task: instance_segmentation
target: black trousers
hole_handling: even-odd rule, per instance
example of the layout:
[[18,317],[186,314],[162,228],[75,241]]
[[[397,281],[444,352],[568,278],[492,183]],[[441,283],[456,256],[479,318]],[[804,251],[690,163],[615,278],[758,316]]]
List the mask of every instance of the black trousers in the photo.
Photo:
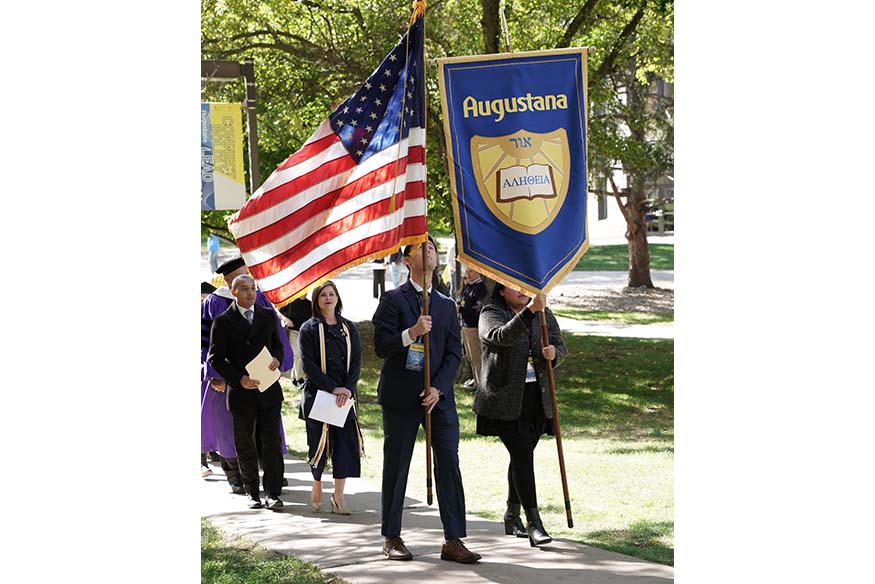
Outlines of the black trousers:
[[239,466],[236,458],[229,458],[221,457],[221,466],[226,476],[228,483],[233,486],[243,485],[240,473]]
[[546,419],[541,408],[540,395],[536,384],[531,383],[526,385],[522,410],[520,418],[513,423],[504,425],[496,431],[511,457],[507,475],[508,481],[508,505],[520,503],[524,509],[537,507],[537,499],[533,461],[535,448],[545,429]]
[[[233,433],[240,475],[248,495],[258,497],[259,493],[258,466],[260,461],[263,471],[262,483],[265,493],[277,498],[281,494],[284,465],[280,436],[281,402],[273,406],[260,408],[256,406],[242,408],[231,412]],[[259,444],[256,443],[256,431]]]

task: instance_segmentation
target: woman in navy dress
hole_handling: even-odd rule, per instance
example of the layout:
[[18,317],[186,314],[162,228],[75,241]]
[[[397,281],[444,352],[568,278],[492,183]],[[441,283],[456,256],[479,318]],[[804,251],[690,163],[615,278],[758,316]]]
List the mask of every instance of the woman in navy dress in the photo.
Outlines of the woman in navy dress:
[[361,367],[361,344],[359,334],[355,324],[341,316],[342,302],[336,286],[330,279],[314,289],[312,295],[313,317],[301,326],[299,338],[304,371],[306,378],[302,395],[300,418],[306,421],[307,436],[311,469],[314,480],[311,496],[311,506],[318,511],[322,504],[322,476],[327,459],[331,459],[334,490],[331,500],[332,513],[349,514],[343,495],[346,477],[360,477],[360,458],[363,448],[354,405],[349,412],[343,428],[308,418],[318,391],[323,391],[333,394],[338,406],[344,406],[349,399],[356,399],[356,389]]

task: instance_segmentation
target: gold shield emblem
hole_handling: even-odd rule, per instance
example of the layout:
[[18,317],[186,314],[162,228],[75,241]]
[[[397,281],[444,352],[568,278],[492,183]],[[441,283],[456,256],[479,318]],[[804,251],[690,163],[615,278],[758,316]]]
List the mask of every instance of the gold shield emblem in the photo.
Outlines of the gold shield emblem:
[[549,133],[540,134],[522,130],[510,135],[489,138],[475,135],[471,139],[471,158],[476,181],[481,195],[491,212],[511,229],[530,234],[536,234],[547,228],[557,215],[566,197],[569,185],[570,155],[566,131],[560,128]]

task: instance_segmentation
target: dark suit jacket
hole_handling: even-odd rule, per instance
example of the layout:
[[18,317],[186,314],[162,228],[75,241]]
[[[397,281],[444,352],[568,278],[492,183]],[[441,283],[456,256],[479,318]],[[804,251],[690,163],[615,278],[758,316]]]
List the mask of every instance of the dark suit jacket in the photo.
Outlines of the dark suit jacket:
[[258,389],[251,390],[243,388],[240,384],[241,379],[246,373],[246,365],[266,346],[271,354],[281,362],[283,357],[283,347],[276,325],[276,317],[273,311],[257,304],[253,306],[254,311],[253,324],[249,324],[243,315],[238,312],[236,304],[232,303],[225,312],[216,317],[212,325],[208,361],[227,383],[227,406],[232,413],[246,407],[265,407],[275,405],[283,401],[282,391],[278,380],[263,392]]
[[[378,403],[394,409],[409,410],[422,409],[420,393],[423,389],[423,372],[406,370],[408,348],[403,346],[401,334],[404,330],[415,325],[421,313],[421,301],[411,283],[407,281],[401,286],[383,294],[373,317],[375,354],[384,361],[378,386]],[[430,372],[431,385],[439,389],[445,395],[435,407],[441,409],[455,408],[453,385],[461,360],[461,334],[454,301],[434,289],[430,295],[429,311],[433,325],[429,336]]]

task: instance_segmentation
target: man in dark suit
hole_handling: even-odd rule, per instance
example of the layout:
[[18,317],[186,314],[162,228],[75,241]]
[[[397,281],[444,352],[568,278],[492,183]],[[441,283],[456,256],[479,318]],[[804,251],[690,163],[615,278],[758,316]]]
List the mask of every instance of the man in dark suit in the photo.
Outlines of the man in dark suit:
[[[240,473],[252,509],[261,508],[262,504],[259,497],[258,464],[260,458],[263,470],[263,485],[266,497],[264,505],[271,509],[281,508],[283,504],[279,497],[282,488],[283,460],[280,438],[281,404],[284,398],[278,380],[263,390],[260,381],[249,377],[246,367],[266,346],[273,359],[269,368],[276,371],[283,356],[283,347],[276,324],[276,317],[271,310],[256,304],[256,287],[254,279],[248,275],[238,275],[231,283],[231,292],[236,300],[214,320],[211,332],[208,362],[224,379],[228,388],[227,403],[232,418],[233,434]],[[260,451],[256,444],[256,431],[260,442]]]
[[[382,517],[383,553],[391,560],[409,560],[413,557],[400,538],[403,505],[412,454],[417,433],[427,411],[431,412],[432,442],[438,502],[445,539],[441,553],[442,559],[466,563],[476,562],[481,556],[467,550],[461,540],[466,534],[464,493],[458,459],[459,425],[453,390],[453,382],[461,361],[460,329],[454,302],[442,294],[429,288],[429,308],[427,317],[421,314],[423,282],[430,282],[437,263],[437,250],[430,237],[426,245],[426,260],[424,266],[419,245],[405,246],[404,260],[410,272],[410,279],[398,288],[384,292],[373,318],[376,355],[384,360],[378,387],[378,401],[381,405],[384,431],[382,489]],[[424,389],[422,335],[429,333],[430,385]]]

